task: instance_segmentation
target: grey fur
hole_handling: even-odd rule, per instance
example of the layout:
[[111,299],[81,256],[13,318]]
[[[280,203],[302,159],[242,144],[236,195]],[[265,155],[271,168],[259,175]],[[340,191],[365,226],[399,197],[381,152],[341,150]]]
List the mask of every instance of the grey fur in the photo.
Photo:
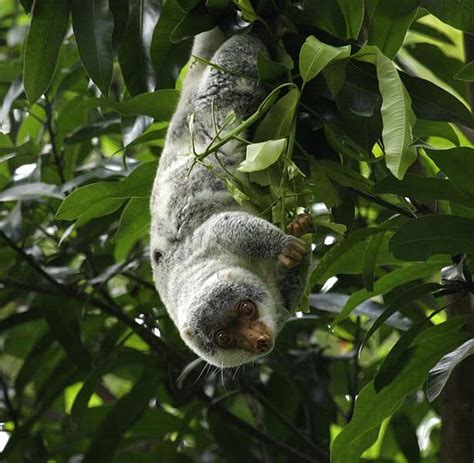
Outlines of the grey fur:
[[[256,67],[257,51],[266,53],[265,47],[257,38],[247,35],[235,36],[225,41],[222,32],[215,30],[196,36],[192,54],[212,62],[230,72],[225,72],[198,62],[193,63],[184,82],[179,105],[171,121],[156,177],[151,200],[151,259],[155,284],[170,315],[188,346],[208,362],[220,366],[233,366],[253,360],[257,355],[220,349],[213,341],[218,326],[223,323],[232,323],[232,308],[236,303],[250,298],[258,304],[260,318],[276,336],[295,306],[306,280],[307,265],[301,264],[290,270],[284,269],[278,262],[278,256],[294,237],[287,235],[270,223],[256,216],[256,212],[249,206],[239,206],[229,193],[224,182],[203,166],[197,164],[191,169],[194,160],[192,142],[198,152],[203,152],[211,141],[214,133],[213,115],[219,127],[232,110],[240,119],[248,116],[265,96],[265,90],[258,84]],[[231,141],[221,148],[217,154],[228,170],[238,177],[243,175],[235,170],[244,157],[245,149],[239,142]],[[206,158],[218,173],[226,175],[214,154]],[[194,118],[193,140],[188,122],[192,113]]]

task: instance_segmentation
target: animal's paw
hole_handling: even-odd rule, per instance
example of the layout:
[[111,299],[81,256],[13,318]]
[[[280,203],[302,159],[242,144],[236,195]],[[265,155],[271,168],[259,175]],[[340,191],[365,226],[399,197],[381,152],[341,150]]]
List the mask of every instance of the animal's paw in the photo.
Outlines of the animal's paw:
[[287,233],[294,236],[298,238],[307,233],[312,232],[314,228],[313,224],[313,220],[311,214],[307,213],[303,213],[298,215],[287,227]]
[[287,241],[278,257],[279,262],[286,268],[290,269],[298,265],[304,258],[308,251],[305,242],[295,237],[287,236]]

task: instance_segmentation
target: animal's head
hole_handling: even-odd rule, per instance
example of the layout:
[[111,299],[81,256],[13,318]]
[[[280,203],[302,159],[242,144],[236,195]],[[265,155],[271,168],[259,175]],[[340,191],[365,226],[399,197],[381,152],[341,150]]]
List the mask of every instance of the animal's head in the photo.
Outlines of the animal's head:
[[276,336],[286,318],[286,310],[260,278],[247,271],[239,268],[220,272],[207,280],[190,303],[184,320],[180,320],[180,334],[188,346],[208,363],[221,367],[232,367],[246,363],[268,353],[273,349]]

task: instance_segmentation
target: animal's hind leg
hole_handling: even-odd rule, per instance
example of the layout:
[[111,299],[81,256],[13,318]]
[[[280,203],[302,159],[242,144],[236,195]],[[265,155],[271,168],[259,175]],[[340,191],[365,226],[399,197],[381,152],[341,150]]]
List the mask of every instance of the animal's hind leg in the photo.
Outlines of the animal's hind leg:
[[[196,96],[199,90],[202,78],[207,66],[196,59],[191,59],[190,67],[183,83],[179,103],[168,130],[168,134],[169,140],[180,139],[183,135],[188,133],[188,118],[195,110],[194,104]],[[210,31],[204,32],[195,37],[194,44],[191,53],[192,56],[201,58],[207,61],[211,59],[214,54],[224,41],[225,37],[222,31],[216,27]]]
[[211,62],[214,66],[209,66],[202,79],[195,105],[196,111],[206,120],[212,105],[218,121],[221,122],[232,110],[241,118],[248,115],[255,108],[265,95],[265,89],[258,83],[257,62],[258,52],[268,56],[268,51],[261,41],[252,35],[235,35],[222,44],[213,56]]
[[195,58],[200,58],[206,61],[210,61],[212,57],[222,44],[224,43],[225,39],[224,33],[217,27],[209,31],[198,34],[195,38],[191,53],[191,61],[188,73],[183,84],[183,92],[192,94],[197,92],[199,88],[201,78],[207,66],[206,64],[201,62]]

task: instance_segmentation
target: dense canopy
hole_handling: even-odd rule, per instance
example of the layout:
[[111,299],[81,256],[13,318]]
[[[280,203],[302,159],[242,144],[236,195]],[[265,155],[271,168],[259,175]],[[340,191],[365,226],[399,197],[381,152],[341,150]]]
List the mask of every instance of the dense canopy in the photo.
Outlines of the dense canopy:
[[[474,192],[474,121],[471,108],[474,97],[474,7],[471,0],[0,0],[0,449],[2,462],[135,463],[236,462],[438,462],[472,463],[473,352]],[[258,75],[270,94],[258,110],[231,132],[223,132],[205,153],[196,153],[196,162],[204,163],[217,144],[237,137],[247,145],[247,157],[239,169],[250,176],[246,185],[231,176],[224,179],[236,201],[255,203],[264,217],[283,228],[302,209],[312,210],[316,230],[312,237],[313,263],[304,300],[283,331],[272,354],[249,366],[223,370],[205,365],[184,346],[152,284],[148,245],[150,192],[168,124],[178,100],[181,81],[187,71],[193,36],[217,25],[229,35],[258,32],[270,46],[271,57],[258,56]]]

